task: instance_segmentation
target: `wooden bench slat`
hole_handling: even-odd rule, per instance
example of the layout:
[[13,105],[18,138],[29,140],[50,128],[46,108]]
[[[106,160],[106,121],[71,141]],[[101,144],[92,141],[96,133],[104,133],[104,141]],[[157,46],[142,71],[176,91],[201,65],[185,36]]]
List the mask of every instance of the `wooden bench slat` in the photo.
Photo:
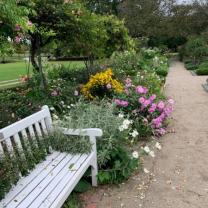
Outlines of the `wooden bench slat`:
[[[15,208],[19,206],[20,203],[22,208],[28,207],[30,201],[31,202],[42,190],[47,184],[48,183],[53,179],[54,175],[58,174],[61,168],[67,164],[67,163],[72,157],[66,153],[61,153],[59,157],[54,161],[52,162],[54,163],[47,168],[43,169],[43,171],[33,180],[25,187],[23,191],[16,196],[11,203],[8,204],[9,207],[11,207]],[[25,198],[29,199],[30,197],[30,200],[24,200]]]
[[43,136],[41,130],[40,126],[38,122],[36,122],[35,125],[36,131],[38,136],[41,137]]
[[[55,189],[58,194],[63,187],[60,187],[60,184],[63,180],[65,184],[66,182],[67,184],[67,180],[66,176],[69,175],[72,177],[77,171],[85,161],[87,159],[88,155],[75,155],[61,170],[53,179],[37,197],[31,204],[28,208],[32,208],[39,207],[45,200],[50,193],[54,193],[53,192]],[[51,202],[54,200],[50,200]]]
[[14,135],[14,139],[15,143],[20,151],[24,150],[23,149],[21,141],[19,136],[18,133]]
[[41,124],[43,132],[45,135],[48,135],[47,126],[46,128],[45,120],[43,119],[41,119]]
[[[71,181],[71,176],[69,173],[65,178],[65,180],[62,180],[62,181],[57,188],[58,190],[59,188],[59,193],[57,196],[56,190],[55,188],[48,198],[53,200],[53,202],[50,206],[50,208],[61,208],[64,203],[68,197],[69,195],[73,190],[84,174],[89,166],[91,162],[94,157],[93,154],[91,154],[84,163],[77,171],[73,176],[73,178]],[[45,206],[40,206],[43,207]]]
[[54,165],[58,157],[60,157],[60,152],[54,152],[54,153],[46,157],[46,160],[41,163],[39,163],[36,167],[28,176],[21,179],[18,182],[10,192],[6,195],[5,199],[3,199],[0,203],[0,207],[4,205],[6,206],[7,205],[20,193],[27,187],[30,182],[36,179],[44,170],[49,168],[54,167]]
[[50,112],[44,109],[36,113],[34,113],[34,114],[11,125],[2,129],[0,129],[0,133],[3,132],[3,134],[4,138],[8,138],[12,136],[18,132],[19,132],[27,128],[32,125],[37,121],[41,120],[43,118],[50,117]]
[[[89,166],[89,162],[91,161],[92,157],[92,155],[85,155],[82,157],[80,157],[76,164],[74,166],[75,171],[67,171],[65,175],[61,180],[57,178],[59,181],[56,187],[50,192],[48,194],[45,198],[45,199],[41,204],[39,207],[43,208],[46,207],[52,207],[55,205],[56,208],[61,207],[68,196],[74,188],[81,178]],[[70,188],[71,189],[66,189],[66,185],[70,183],[75,185]],[[62,199],[62,200],[59,199],[60,195]],[[65,199],[61,196],[64,196],[65,194]],[[35,206],[33,207],[29,207],[31,208],[35,208]]]

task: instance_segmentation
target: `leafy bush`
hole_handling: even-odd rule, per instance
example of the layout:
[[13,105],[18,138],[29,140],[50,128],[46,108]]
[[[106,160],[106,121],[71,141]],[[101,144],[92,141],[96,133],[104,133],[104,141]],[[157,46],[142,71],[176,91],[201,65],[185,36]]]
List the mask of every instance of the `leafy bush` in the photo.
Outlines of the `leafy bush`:
[[202,59],[208,55],[208,45],[203,37],[199,36],[195,37],[193,37],[189,39],[186,45],[186,52],[185,52],[188,57],[192,58],[194,64],[195,64],[199,63]]
[[[161,100],[157,101],[156,98],[158,97],[154,94],[149,94],[147,88],[142,86],[137,86],[133,85],[132,81],[129,77],[126,81],[126,86],[124,94],[118,96],[114,101],[119,110],[122,110],[125,114],[129,115],[129,116],[132,121],[131,129],[133,132],[129,134],[133,137],[133,140],[139,138],[146,138],[153,133],[157,135],[163,135],[165,132],[165,121],[170,115],[173,110],[173,105],[174,101],[171,99],[166,103]],[[123,131],[123,127],[119,130]]]
[[196,71],[197,75],[208,75],[208,62],[205,62],[201,63]]
[[134,85],[139,85],[143,86],[148,87],[150,95],[151,94],[155,94],[159,97],[163,97],[161,93],[161,89],[164,83],[164,79],[160,78],[155,72],[142,71],[137,73],[137,76],[133,77],[132,78]]
[[116,183],[127,178],[130,174],[138,165],[138,160],[132,157],[128,150],[125,143],[126,143],[128,136],[128,128],[124,131],[119,131],[119,127],[127,120],[121,117],[115,115],[113,105],[110,103],[106,103],[106,101],[99,101],[99,104],[95,101],[88,103],[82,101],[84,100],[80,100],[74,107],[69,114],[62,123],[63,126],[69,128],[100,128],[103,130],[103,134],[102,138],[97,139],[98,162],[99,168],[99,178],[101,183],[108,183],[106,182]]
[[73,84],[87,83],[91,75],[94,75],[99,72],[103,71],[103,70],[100,66],[96,64],[88,69],[84,67],[79,67],[75,68],[74,66],[65,66],[61,64],[57,64],[55,65],[50,65],[47,70],[48,72],[48,78],[51,80],[55,80],[60,79],[64,80]]
[[186,64],[185,65],[186,69],[189,70],[196,70],[198,65],[192,63],[188,63]]
[[140,64],[139,60],[140,58],[138,54],[136,52],[132,51],[126,51],[124,52],[115,52],[111,57],[110,61],[110,65],[112,68],[114,72],[116,77],[121,78],[122,78],[125,76],[135,76],[140,69]]

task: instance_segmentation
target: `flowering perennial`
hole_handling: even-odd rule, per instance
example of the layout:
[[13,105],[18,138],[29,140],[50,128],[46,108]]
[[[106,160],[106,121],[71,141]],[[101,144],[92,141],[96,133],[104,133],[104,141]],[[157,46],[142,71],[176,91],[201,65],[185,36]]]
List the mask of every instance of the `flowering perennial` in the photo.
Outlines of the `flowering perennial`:
[[97,73],[93,76],[90,77],[90,79],[87,84],[86,84],[82,87],[81,91],[85,97],[90,98],[88,99],[93,99],[98,96],[99,97],[107,94],[108,95],[114,93],[112,92],[120,93],[123,91],[123,87],[122,84],[112,77],[114,76],[114,75],[111,69],[109,67],[106,71]]
[[[130,78],[125,79],[125,88],[124,92],[120,98],[113,99],[117,107],[118,107],[130,116],[130,118],[133,122],[131,126],[132,126],[132,130],[129,134],[133,139],[140,135],[140,129],[141,127],[145,129],[150,128],[152,133],[159,136],[165,134],[166,132],[165,126],[165,122],[172,112],[173,108],[174,100],[172,99],[166,100],[168,101],[159,100],[155,94],[148,94],[148,89],[143,86],[134,86]],[[121,130],[126,129],[121,127],[120,131]],[[125,91],[128,90],[128,93]]]

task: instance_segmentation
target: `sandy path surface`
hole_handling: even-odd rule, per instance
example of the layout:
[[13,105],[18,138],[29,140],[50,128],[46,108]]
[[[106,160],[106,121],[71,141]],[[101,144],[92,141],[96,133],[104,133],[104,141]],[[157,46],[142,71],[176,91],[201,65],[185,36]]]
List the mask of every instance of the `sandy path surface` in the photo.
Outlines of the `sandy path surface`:
[[173,62],[166,83],[165,91],[166,95],[174,98],[176,102],[172,120],[169,128],[175,128],[175,133],[168,134],[161,139],[162,146],[162,150],[157,152],[154,160],[150,158],[145,158],[144,166],[151,172],[147,174],[141,172],[132,177],[129,181],[123,184],[118,187],[114,187],[106,191],[104,195],[97,205],[98,208],[115,208],[119,207],[136,208],[208,208],[208,95],[203,89],[201,84],[204,83],[207,77],[192,76],[191,73],[184,69],[184,65],[179,62]]

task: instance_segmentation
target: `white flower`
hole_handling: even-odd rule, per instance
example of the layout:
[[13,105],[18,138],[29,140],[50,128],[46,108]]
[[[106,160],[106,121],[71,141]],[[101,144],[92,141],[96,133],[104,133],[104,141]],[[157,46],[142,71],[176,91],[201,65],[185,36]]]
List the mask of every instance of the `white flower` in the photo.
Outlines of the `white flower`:
[[70,109],[71,108],[68,104],[67,108]]
[[156,148],[160,150],[161,150],[162,147],[161,146],[159,142],[158,141],[155,145]]
[[140,158],[139,157],[139,155],[137,151],[135,151],[132,153],[132,157],[136,159]]
[[119,127],[119,131],[122,131],[120,132],[124,131],[123,125],[122,125],[120,126]]
[[64,101],[59,102],[63,105],[64,105]]
[[149,154],[150,156],[154,158],[155,156],[155,155],[154,151],[150,151]]
[[150,171],[145,168],[143,169],[144,173],[148,174]]
[[146,146],[142,149],[148,154],[150,153],[150,150],[148,146]]
[[130,120],[126,119],[123,121],[123,125],[127,126],[131,124],[133,122]]
[[137,132],[139,131],[135,130],[131,133],[129,133],[133,138],[137,137],[139,133]]
[[124,116],[123,114],[119,113],[118,117],[121,118],[125,117]]
[[58,120],[60,118],[55,114],[53,114],[53,118],[54,120]]
[[56,109],[54,107],[50,107],[50,110],[53,111]]

